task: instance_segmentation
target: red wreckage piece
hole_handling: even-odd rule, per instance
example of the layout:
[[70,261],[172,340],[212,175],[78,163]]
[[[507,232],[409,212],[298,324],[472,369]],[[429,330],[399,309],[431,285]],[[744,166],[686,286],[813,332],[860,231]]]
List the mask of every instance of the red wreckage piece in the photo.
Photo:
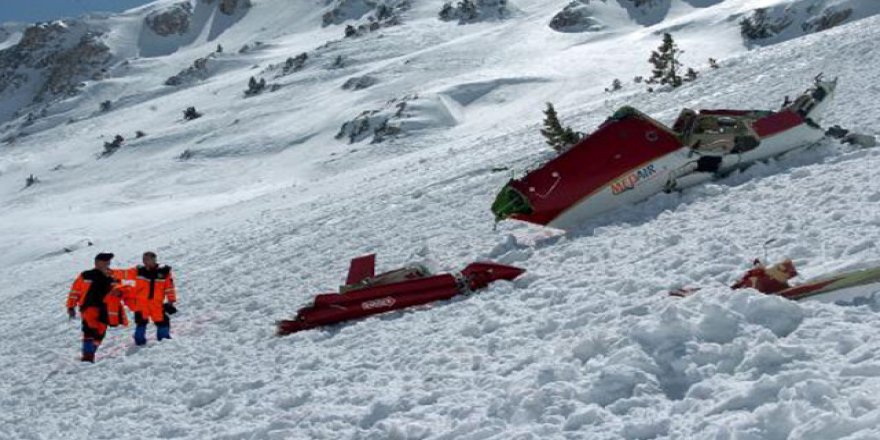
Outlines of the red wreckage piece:
[[354,259],[350,268],[347,285],[340,289],[341,293],[318,294],[311,305],[298,310],[296,319],[277,321],[277,335],[282,336],[301,331],[401,309],[453,298],[458,295],[481,289],[498,280],[513,280],[526,271],[520,268],[489,262],[479,262],[470,264],[458,274],[429,275],[425,269],[420,267],[405,268],[373,276],[374,254]]

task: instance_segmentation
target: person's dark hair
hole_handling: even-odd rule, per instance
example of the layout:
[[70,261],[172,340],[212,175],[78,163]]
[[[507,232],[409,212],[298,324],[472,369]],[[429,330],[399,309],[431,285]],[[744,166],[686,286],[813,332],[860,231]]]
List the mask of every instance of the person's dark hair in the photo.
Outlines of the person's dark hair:
[[151,251],[146,251],[148,252],[144,252],[143,257],[150,257],[155,259],[157,257],[156,253]]

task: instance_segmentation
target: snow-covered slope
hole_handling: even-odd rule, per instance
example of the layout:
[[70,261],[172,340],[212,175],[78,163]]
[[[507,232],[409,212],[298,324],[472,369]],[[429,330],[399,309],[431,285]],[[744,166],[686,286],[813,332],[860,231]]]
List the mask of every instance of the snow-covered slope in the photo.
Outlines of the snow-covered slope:
[[[878,263],[880,152],[824,144],[683,194],[664,195],[598,219],[565,236],[510,222],[492,230],[490,202],[510,173],[496,168],[524,169],[546,154],[537,131],[544,102],[553,101],[568,124],[589,131],[620,105],[631,104],[669,123],[681,107],[777,108],[783,96],[799,93],[818,72],[840,77],[837,99],[826,120],[866,133],[880,132],[879,18],[870,18],[747,53],[735,16],[768,2],[741,0],[717,2],[671,1],[669,15],[649,28],[632,22],[589,33],[555,33],[547,24],[568,2],[517,0],[510,18],[464,25],[436,20],[438,3],[414,0],[400,24],[343,40],[343,25],[321,26],[326,2],[264,0],[213,39],[203,34],[170,52],[145,54],[139,44],[144,16],[175,2],[160,2],[110,18],[108,45],[121,60],[107,79],[87,85],[77,97],[58,103],[28,127],[7,124],[0,156],[0,301],[0,355],[0,438],[382,439],[645,438],[829,439],[877,437],[880,416],[877,302],[853,307],[797,302],[724,288],[772,237],[771,257],[793,257],[805,276]],[[517,282],[498,284],[477,296],[280,339],[273,337],[273,320],[288,317],[309,297],[340,285],[349,257],[376,251],[388,269],[416,259],[448,270],[482,257],[525,267],[529,272]],[[175,340],[135,350],[128,330],[112,330],[94,365],[78,365],[79,324],[67,321],[62,305],[69,284],[100,249],[116,252],[118,265],[131,265],[149,248],[176,269],[181,299],[172,329]],[[648,71],[646,57],[670,30],[702,77],[678,90],[650,93],[628,80]],[[374,108],[404,131],[379,143],[335,138],[342,124]],[[212,52],[219,43],[226,49],[209,60],[210,76],[185,86],[164,86],[164,81]],[[709,289],[688,299],[669,299],[662,291],[681,284],[703,284]],[[246,99],[243,94],[251,75],[281,87]],[[129,139],[114,155],[97,160],[103,142],[118,133]],[[376,84],[361,90],[343,90],[348,78],[372,76]],[[284,74],[285,61],[306,51],[304,68]],[[195,105],[204,117],[184,123],[181,110]],[[602,92],[616,77],[627,83],[620,93]],[[704,66],[707,57],[720,59],[718,71]],[[23,190],[29,173],[42,181]],[[114,103],[110,112],[97,111],[106,99]]]

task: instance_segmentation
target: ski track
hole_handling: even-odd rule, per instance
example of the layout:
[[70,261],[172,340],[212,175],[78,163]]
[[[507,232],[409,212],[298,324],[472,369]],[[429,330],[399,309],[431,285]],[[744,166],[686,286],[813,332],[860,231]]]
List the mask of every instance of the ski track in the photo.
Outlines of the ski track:
[[[95,247],[0,269],[4,307],[0,311],[0,439],[208,438],[217,439],[864,439],[880,437],[880,318],[880,301],[854,306],[801,303],[726,288],[771,237],[770,258],[792,257],[807,278],[834,270],[877,265],[880,239],[880,151],[825,143],[680,194],[665,194],[588,222],[582,229],[561,235],[518,223],[501,223],[494,232],[488,206],[511,172],[491,172],[496,165],[521,170],[538,159],[537,112],[526,122],[519,118],[466,137],[438,130],[382,144],[333,147],[306,177],[279,178],[286,170],[272,168],[262,178],[267,186],[210,201],[212,188],[197,183],[220,175],[222,166],[240,167],[226,184],[231,189],[252,171],[271,166],[272,158],[204,165],[189,175],[179,163],[172,178],[195,182],[190,201],[205,202],[199,209],[152,226],[108,233],[96,245],[120,254],[120,264],[132,264],[145,246],[152,246],[177,274],[181,298],[180,311],[173,319],[173,341],[151,344],[142,349],[131,348],[130,329],[111,330],[95,365],[78,365],[79,322],[66,320],[61,302],[77,270],[86,269]],[[819,70],[841,77],[837,97],[825,122],[877,135],[880,119],[878,99],[880,20],[875,18],[723,60],[723,67],[674,92],[646,93],[629,85],[622,93],[570,104],[564,116],[584,130],[595,126],[615,107],[628,102],[668,123],[682,106],[777,108],[783,96],[799,93]],[[331,291],[342,282],[350,257],[377,251],[381,270],[420,260],[442,270],[458,270],[477,258],[526,267],[528,273],[514,282],[501,282],[476,295],[275,339],[273,321],[289,317],[316,293]],[[13,221],[40,211],[36,196],[14,195],[3,204],[23,211]],[[665,296],[666,289],[687,284],[707,286],[701,293],[681,300]],[[438,44],[425,38],[379,57],[395,57]],[[146,138],[164,153],[173,142]],[[66,237],[92,235],[82,226]],[[125,188],[132,191],[144,183],[131,179]],[[62,220],[40,219],[36,227]],[[287,161],[306,153],[288,152]]]

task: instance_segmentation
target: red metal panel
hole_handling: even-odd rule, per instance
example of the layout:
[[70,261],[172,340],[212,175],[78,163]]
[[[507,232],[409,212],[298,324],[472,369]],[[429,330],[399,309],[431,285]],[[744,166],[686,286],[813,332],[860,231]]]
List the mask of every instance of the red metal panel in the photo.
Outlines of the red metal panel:
[[375,276],[375,266],[376,254],[369,254],[371,255],[362,256],[351,260],[350,266],[346,283],[348,285],[356,284],[367,278]]
[[762,138],[771,136],[787,130],[804,123],[803,117],[791,110],[784,110],[784,111],[770,115],[766,117],[758,119],[753,125],[755,132]]
[[388,295],[358,302],[319,308],[302,309],[298,317],[311,326],[327,325],[382,313],[451,298],[461,293],[455,285],[442,288],[413,292],[399,292],[394,295]]
[[426,278],[373,287],[341,294],[324,294],[316,297],[314,303],[315,308],[327,307],[333,305],[337,305],[350,304],[398,294],[402,292],[422,292],[456,285],[455,277],[449,274],[444,274]]
[[519,219],[540,224],[547,224],[564,211],[625,173],[682,147],[680,141],[668,130],[644,116],[633,114],[606,123],[571,149],[519,180],[513,181],[511,185],[528,199],[533,209],[533,214],[514,216]]

